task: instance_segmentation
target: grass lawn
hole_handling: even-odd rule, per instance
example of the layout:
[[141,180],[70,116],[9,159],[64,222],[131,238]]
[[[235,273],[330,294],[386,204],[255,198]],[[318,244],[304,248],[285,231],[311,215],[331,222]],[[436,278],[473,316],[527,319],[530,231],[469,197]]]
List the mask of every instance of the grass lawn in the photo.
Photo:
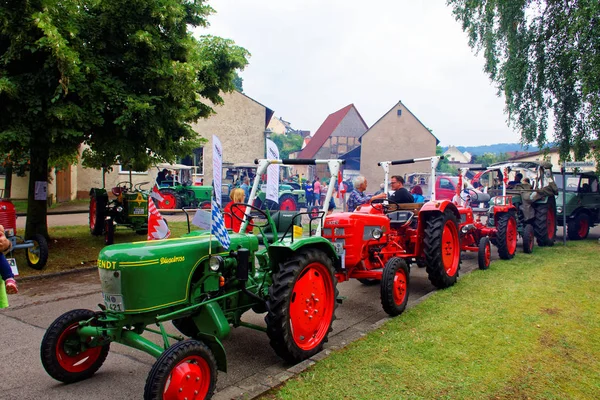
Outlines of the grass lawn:
[[462,278],[455,287],[441,291],[358,341],[332,354],[287,383],[265,395],[262,399],[513,399],[597,399],[600,393],[600,256],[600,244],[596,241],[569,242],[566,248],[559,244],[551,248],[536,247],[532,255],[518,254],[512,261],[495,261],[488,271],[476,271]]

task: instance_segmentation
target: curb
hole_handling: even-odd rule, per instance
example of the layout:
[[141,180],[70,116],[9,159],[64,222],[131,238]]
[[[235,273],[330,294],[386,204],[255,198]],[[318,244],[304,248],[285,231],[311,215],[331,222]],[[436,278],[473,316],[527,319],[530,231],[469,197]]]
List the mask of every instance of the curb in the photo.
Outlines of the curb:
[[22,282],[29,281],[38,280],[55,277],[80,273],[87,272],[97,269],[97,266],[93,265],[95,266],[90,266],[81,268],[77,268],[69,270],[45,274],[33,275],[20,278],[21,277],[16,277],[17,282]]
[[[80,210],[69,210],[53,212],[47,212],[48,217],[49,216],[54,215],[59,215],[78,214],[87,213],[90,211],[86,209],[82,209]],[[24,212],[18,212],[15,214],[19,217],[26,217],[28,213]]]

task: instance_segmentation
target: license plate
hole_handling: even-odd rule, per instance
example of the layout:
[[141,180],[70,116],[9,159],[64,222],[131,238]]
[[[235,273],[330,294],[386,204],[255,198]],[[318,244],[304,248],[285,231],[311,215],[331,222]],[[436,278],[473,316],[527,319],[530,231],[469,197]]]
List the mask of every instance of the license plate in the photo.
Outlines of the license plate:
[[16,259],[14,258],[7,258],[7,261],[11,268],[12,272],[14,276],[18,276],[19,274],[17,266]]
[[123,299],[122,295],[107,294],[103,294],[104,300],[104,302],[107,308],[108,309],[112,311],[119,312],[124,312]]
[[144,215],[145,213],[145,209],[143,208],[134,207],[133,214],[136,215]]

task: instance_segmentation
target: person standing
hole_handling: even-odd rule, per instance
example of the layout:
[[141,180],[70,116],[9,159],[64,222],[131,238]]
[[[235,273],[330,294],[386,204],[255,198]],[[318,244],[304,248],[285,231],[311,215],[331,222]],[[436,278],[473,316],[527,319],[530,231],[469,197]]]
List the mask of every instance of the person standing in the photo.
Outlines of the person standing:
[[240,188],[244,190],[245,195],[244,202],[246,203],[248,201],[250,192],[250,186],[249,184],[250,180],[248,176],[246,176],[243,178],[243,182],[241,186],[240,184]]
[[304,181],[303,184],[303,189],[305,190],[306,202],[307,208],[311,207],[313,204],[313,186],[312,182],[308,181]]
[[414,199],[412,195],[404,186],[404,181],[403,177],[394,175],[390,179],[391,188],[394,192],[388,197],[389,200],[399,204],[404,203],[414,203]]
[[355,211],[358,206],[365,204],[375,199],[385,198],[387,195],[383,193],[377,195],[369,196],[365,194],[367,186],[367,179],[363,176],[357,176],[353,182],[354,189],[350,194],[347,204],[348,208],[348,212]]
[[320,198],[321,188],[321,184],[319,180],[319,177],[316,177],[313,185],[314,205],[319,206],[320,206]]

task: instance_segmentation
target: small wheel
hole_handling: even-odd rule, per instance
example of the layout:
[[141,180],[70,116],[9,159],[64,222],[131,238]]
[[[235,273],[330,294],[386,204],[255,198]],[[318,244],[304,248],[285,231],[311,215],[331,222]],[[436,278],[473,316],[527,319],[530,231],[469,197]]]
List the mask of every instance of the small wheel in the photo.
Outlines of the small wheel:
[[590,219],[588,215],[584,213],[579,213],[575,218],[568,222],[567,229],[568,238],[571,240],[580,240],[584,239],[588,236],[590,228]]
[[290,211],[294,211],[298,210],[298,205],[296,200],[293,195],[287,193],[282,195],[279,199],[279,209],[281,210]]
[[449,287],[455,284],[458,278],[460,262],[460,245],[458,227],[456,216],[451,211],[447,210],[443,213],[436,213],[429,216],[425,222],[425,226],[423,243],[424,249],[426,268],[430,282],[437,288],[441,289]]
[[89,223],[90,231],[92,235],[97,236],[101,235],[103,231],[103,222],[105,215],[106,211],[107,197],[94,194],[90,197],[89,214]]
[[144,400],[199,399],[210,399],[215,391],[217,376],[217,367],[216,360],[210,349],[200,341],[190,339],[179,342],[168,348],[158,359],[153,366],[147,378],[144,390]]
[[523,232],[523,249],[524,253],[529,254],[533,252],[533,249],[535,240],[534,227],[530,224],[526,224],[524,229]]
[[386,264],[384,268],[381,283],[381,303],[385,312],[392,316],[400,315],[405,309],[408,301],[409,281],[409,269],[405,261],[398,257],[392,257]]
[[44,236],[40,234],[34,234],[30,239],[33,243],[34,247],[27,248],[26,252],[26,256],[27,262],[30,267],[35,269],[40,270],[44,268],[47,262],[49,255],[48,245],[46,240]]
[[516,253],[517,243],[517,222],[513,212],[504,212],[498,214],[496,220],[497,232],[496,239],[498,251],[500,258],[504,260],[512,259]]
[[177,192],[171,189],[161,189],[160,194],[164,200],[157,202],[157,208],[160,209],[168,209],[168,210],[181,208],[181,199]]
[[88,347],[93,338],[82,340],[77,332],[80,322],[90,320],[92,327],[96,325],[94,317],[97,314],[90,310],[77,309],[68,312],[56,319],[47,330],[42,340],[41,347],[41,359],[43,367],[52,378],[65,383],[72,383],[89,378],[101,367],[107,356],[110,348],[110,343],[94,347]]
[[106,220],[105,218],[105,226],[104,231],[105,243],[106,245],[110,245],[114,243],[114,235],[115,227],[112,219],[111,218],[107,218]]
[[356,279],[361,283],[366,286],[373,286],[378,284],[382,281],[378,279],[360,278]]
[[487,237],[482,237],[479,242],[478,259],[478,263],[479,269],[483,270],[487,270],[491,263],[491,248],[490,239]]

